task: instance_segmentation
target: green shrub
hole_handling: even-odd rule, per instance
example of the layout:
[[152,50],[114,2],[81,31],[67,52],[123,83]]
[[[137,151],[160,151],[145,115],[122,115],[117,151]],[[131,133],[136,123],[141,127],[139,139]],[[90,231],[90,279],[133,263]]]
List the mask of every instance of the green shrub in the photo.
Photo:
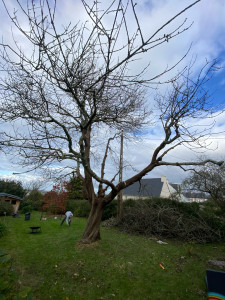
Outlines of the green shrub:
[[43,194],[36,188],[34,188],[34,189],[30,191],[28,195],[26,196],[24,201],[21,202],[24,203],[28,202],[30,206],[31,204],[33,208],[33,210],[40,211],[42,210],[43,203],[44,204],[42,200],[43,196]]
[[68,210],[72,212],[76,217],[86,217],[86,219],[89,215],[91,207],[88,201],[86,200],[68,200],[66,203],[66,208],[67,212]]
[[33,202],[33,205],[32,203],[34,210],[38,211],[42,211],[42,206],[43,208],[44,203],[41,199],[40,201],[37,201]]
[[4,234],[5,236],[7,232],[7,228],[5,224],[1,222],[0,223],[0,237],[4,236]]
[[212,229],[212,230],[217,231],[222,233],[221,236],[224,236],[225,234],[225,220],[224,215],[220,217],[214,214],[214,216],[212,213],[210,214],[203,212],[201,214],[202,219],[203,217],[205,221]]
[[8,202],[4,201],[0,201],[0,214],[1,216],[5,215],[6,212],[6,215],[11,215],[13,212],[13,206]]
[[[87,218],[89,215],[91,208],[90,203],[86,200],[68,200],[66,204],[66,208],[67,212],[68,210],[74,213],[75,216],[79,217],[83,217]],[[103,212],[102,219],[102,220],[106,220],[116,216],[117,214],[117,200],[113,200],[110,204],[105,207]]]
[[21,201],[21,203],[19,209],[21,213],[24,213],[32,211],[34,208],[32,202],[33,201],[27,200],[23,200],[25,201]]
[[67,200],[66,203],[66,211],[70,211],[74,213],[77,208],[77,203],[74,203],[78,201],[74,200]]
[[117,200],[113,200],[112,202],[107,205],[104,209],[102,217],[103,222],[105,220],[111,219],[109,218],[116,217],[117,215]]
[[77,207],[76,205],[75,212],[75,216],[80,217],[86,217],[86,219],[89,215],[91,207],[89,202],[86,200],[75,200]]
[[129,200],[125,200],[123,203],[123,207],[124,209],[130,207],[134,207],[137,203],[137,201],[132,199],[127,199]]
[[210,216],[212,215],[215,216],[215,215],[218,216],[222,216],[222,218],[225,214],[225,207],[221,206],[219,206],[214,202],[209,200],[209,201],[204,202],[200,204],[202,212],[203,210],[204,212],[204,213]]
[[[89,215],[91,208],[90,203],[86,200],[68,200],[66,203],[66,208],[67,212],[68,210],[74,213],[75,216],[79,217],[83,217],[87,218]],[[110,204],[105,207],[103,212],[102,219],[102,220],[106,220],[116,216],[117,214],[117,200],[113,200]]]
[[19,211],[24,214],[28,212],[31,212],[33,210],[33,206],[32,205],[29,205],[25,206]]

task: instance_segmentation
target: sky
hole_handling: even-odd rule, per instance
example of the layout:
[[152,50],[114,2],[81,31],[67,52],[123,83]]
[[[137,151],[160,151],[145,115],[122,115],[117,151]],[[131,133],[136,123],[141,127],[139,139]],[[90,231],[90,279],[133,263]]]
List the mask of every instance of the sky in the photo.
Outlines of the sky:
[[[210,60],[217,59],[221,68],[207,85],[214,105],[218,105],[217,114],[213,131],[214,135],[209,138],[210,146],[210,150],[199,153],[189,151],[184,147],[177,148],[168,154],[167,161],[185,161],[196,160],[199,155],[203,155],[212,159],[221,160],[225,158],[224,152],[225,146],[224,138],[225,128],[225,114],[222,110],[225,106],[225,6],[225,1],[219,0],[202,0],[178,19],[176,24],[187,18],[186,24],[191,26],[188,30],[168,43],[168,45],[160,47],[146,54],[138,64],[144,65],[151,61],[151,70],[153,74],[164,68],[169,64],[173,64],[178,60],[186,53],[187,49],[191,46],[189,53],[183,62],[173,71],[176,72],[184,65],[189,63],[191,59],[196,58],[195,71],[198,72],[205,62]],[[143,32],[146,36],[163,24],[187,5],[195,1],[165,0],[137,0],[137,11]],[[125,161],[131,163],[139,170],[145,166],[151,154],[162,138],[162,131],[159,125],[147,131],[137,138],[131,145],[128,143],[124,150],[124,157]],[[26,185],[33,182],[42,180],[43,176],[38,173],[26,173],[26,170],[17,164],[14,156],[13,163],[10,159],[14,155],[10,152],[6,155],[0,151],[0,178],[20,180]],[[56,15],[59,28],[61,24],[76,23],[79,19],[83,23],[87,18],[80,0],[59,0],[57,8]],[[166,176],[170,182],[180,183],[188,174],[176,167],[161,167],[146,175],[146,178],[154,178],[162,176]],[[12,29],[12,26],[1,1],[0,8],[0,17],[1,21],[0,36],[4,38],[4,41],[10,41]],[[16,4],[15,0],[7,0],[7,5],[11,11]],[[132,171],[124,169],[124,179],[132,175]],[[48,190],[52,183],[49,179],[42,187]],[[14,35],[17,39],[20,39],[20,35],[13,29]],[[202,124],[206,124],[209,120],[201,120]],[[13,174],[22,172],[24,174],[14,175]],[[134,64],[133,66],[134,70],[138,66]]]

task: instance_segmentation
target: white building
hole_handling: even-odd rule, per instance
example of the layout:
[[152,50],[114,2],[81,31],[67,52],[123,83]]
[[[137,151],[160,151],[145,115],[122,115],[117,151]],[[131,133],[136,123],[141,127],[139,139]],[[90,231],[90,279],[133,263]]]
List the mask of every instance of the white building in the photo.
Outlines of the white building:
[[160,177],[162,178],[157,178],[141,179],[140,181],[136,182],[123,190],[123,200],[132,199],[142,199],[152,197],[156,197],[169,198],[174,195],[176,195],[180,202],[189,202],[187,198],[181,193],[180,185],[176,184],[170,183],[169,182],[165,176]]

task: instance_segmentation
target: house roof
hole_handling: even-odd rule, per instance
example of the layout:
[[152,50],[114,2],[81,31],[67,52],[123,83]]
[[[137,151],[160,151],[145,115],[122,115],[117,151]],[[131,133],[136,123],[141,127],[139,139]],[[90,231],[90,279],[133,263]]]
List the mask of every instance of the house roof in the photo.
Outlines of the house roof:
[[148,179],[141,179],[140,181],[136,182],[130,186],[124,189],[123,192],[124,195],[133,196],[160,196],[163,184],[163,183],[161,180],[161,178],[152,178]]
[[184,196],[188,198],[204,199],[210,198],[209,197],[209,196],[202,192],[183,192]]
[[169,183],[178,193],[180,185],[179,184]]
[[21,200],[22,202],[23,198],[10,194],[2,192],[0,192],[0,197],[9,197],[19,200]]

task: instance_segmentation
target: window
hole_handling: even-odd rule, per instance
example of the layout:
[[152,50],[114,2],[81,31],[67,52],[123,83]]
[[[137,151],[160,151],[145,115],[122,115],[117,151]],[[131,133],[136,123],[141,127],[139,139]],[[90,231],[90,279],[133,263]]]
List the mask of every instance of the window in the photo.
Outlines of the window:
[[11,203],[13,205],[15,205],[16,204],[16,200],[12,200]]

